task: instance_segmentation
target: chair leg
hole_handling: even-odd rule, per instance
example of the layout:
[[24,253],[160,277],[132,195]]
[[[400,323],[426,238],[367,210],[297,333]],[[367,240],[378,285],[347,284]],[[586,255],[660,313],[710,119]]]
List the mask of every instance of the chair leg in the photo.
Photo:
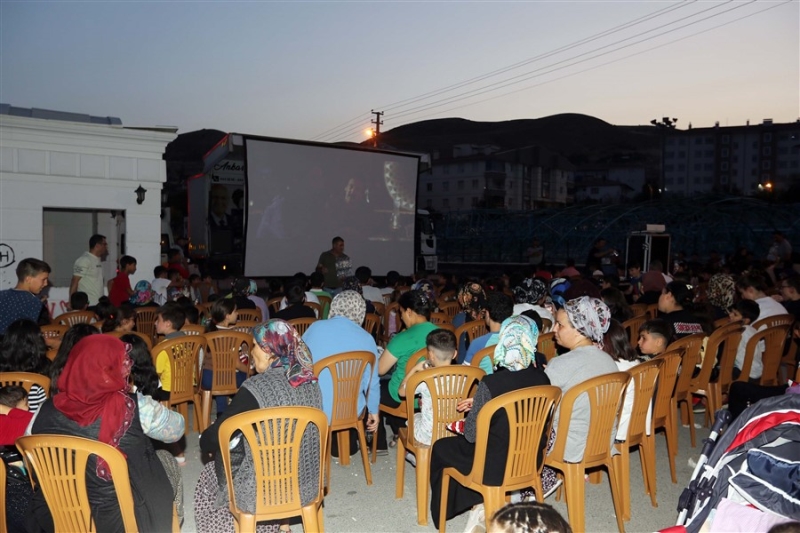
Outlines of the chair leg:
[[658,507],[656,499],[657,488],[656,483],[655,446],[655,440],[653,435],[645,436],[640,446],[641,463],[643,468],[642,474],[650,496],[652,507]]
[[[619,447],[621,454],[612,457],[612,462],[617,473],[618,489],[618,493],[621,499],[622,519],[626,521],[630,521],[631,511],[630,455],[630,447],[626,441],[617,446]],[[647,489],[647,484],[645,479],[645,486]]]
[[333,431],[329,430],[328,437],[328,442],[327,451],[325,455],[325,476],[324,481],[325,485],[323,494],[326,495],[329,493],[331,481],[331,474],[332,452],[332,447],[330,444],[333,438]]
[[177,405],[177,411],[180,413],[184,420],[185,426],[184,436],[189,434],[190,428],[188,417],[188,402],[184,402]]
[[201,428],[201,432],[208,428],[210,425],[211,391],[202,390],[200,394],[201,398],[201,403],[199,411]]
[[416,465],[415,469],[416,489],[417,511],[417,520],[419,525],[427,525],[427,517],[428,513],[427,508],[429,496],[428,494],[430,461],[430,448],[416,448]]
[[692,399],[691,394],[685,402],[687,415],[689,426],[691,443],[691,447],[694,448],[696,447],[696,442],[695,419],[693,409]]
[[573,530],[580,532],[585,531],[585,519],[584,515],[585,495],[585,482],[583,476],[584,471],[579,464],[569,464],[565,466],[564,479],[568,520]]
[[544,503],[542,482],[541,475],[539,475],[534,478],[534,486],[533,486],[536,497],[538,503]]
[[338,462],[340,466],[350,466],[350,435],[348,430],[337,431],[338,442],[339,448],[339,455]]
[[406,448],[402,438],[398,438],[397,442],[396,451],[396,492],[395,497],[399,499],[403,498],[404,492],[405,464],[405,460]]
[[[304,531],[311,532],[318,532],[323,530],[320,527],[317,505],[313,503],[302,508],[301,511],[303,526]],[[255,531],[254,529],[249,531]]]
[[619,473],[612,463],[614,462],[609,462],[607,465],[609,476],[609,481],[611,486],[613,503],[619,532],[624,533],[625,532],[623,516],[622,500],[623,498],[619,490],[620,484],[620,480],[618,479]]
[[250,532],[255,531],[256,526],[255,515],[249,514],[241,514],[239,517],[239,531],[244,532]]
[[446,468],[442,474],[441,491],[440,500],[439,533],[445,533],[446,529],[446,517],[448,497],[450,477]]
[[366,436],[363,424],[359,423],[356,429],[357,429],[359,439],[360,451],[366,479],[368,485],[372,485],[372,476],[369,461],[369,455],[366,440]]
[[371,463],[375,465],[377,458],[377,447],[378,435],[378,431],[376,430],[373,434],[371,449]]
[[505,503],[504,491],[502,491],[501,487],[486,486],[482,488],[487,491],[483,494],[484,498],[484,507],[485,525],[487,525],[496,511],[503,507]]
[[677,413],[673,410],[667,420],[665,427],[665,432],[672,483],[677,483],[675,464],[678,449],[677,434]]

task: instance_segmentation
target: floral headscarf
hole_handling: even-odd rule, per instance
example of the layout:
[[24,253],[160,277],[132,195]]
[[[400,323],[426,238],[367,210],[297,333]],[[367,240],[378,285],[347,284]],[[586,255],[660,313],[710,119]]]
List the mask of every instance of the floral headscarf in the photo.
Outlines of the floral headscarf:
[[362,286],[359,280],[354,276],[349,276],[343,280],[341,286],[343,291],[353,291],[359,294],[363,294]]
[[590,339],[596,345],[601,348],[603,347],[603,337],[609,327],[611,316],[610,310],[602,300],[586,296],[567,301],[564,306],[570,322],[576,330],[584,336]]
[[465,312],[474,320],[478,319],[480,312],[486,305],[486,295],[482,286],[476,282],[466,282],[460,289],[457,297],[458,301]]
[[535,322],[524,316],[518,315],[505,319],[502,323],[499,335],[499,340],[494,352],[493,359],[494,365],[513,371],[523,370],[532,364],[535,366],[535,353],[539,332]]
[[430,302],[436,302],[436,298],[433,284],[430,280],[426,279],[420,279],[412,285],[412,290],[417,290],[421,291],[424,295]]
[[345,317],[360,326],[364,320],[366,312],[366,303],[363,297],[355,291],[349,290],[344,290],[334,297],[330,305],[329,318],[333,318],[339,316]]
[[[100,417],[100,426],[97,440],[118,449],[122,438],[131,426],[135,410],[135,402],[128,393],[128,379],[133,363],[128,354],[131,346],[110,335],[91,335],[80,340],[72,349],[63,371],[58,380],[58,393],[53,398],[53,405],[68,418],[83,427],[89,426]],[[98,457],[96,469],[96,474],[102,479],[111,481],[111,473],[106,462]]]
[[721,309],[728,310],[733,304],[735,293],[735,283],[733,277],[729,275],[720,273],[712,276],[709,280],[707,290],[707,299],[710,304]]
[[134,288],[134,294],[130,296],[129,301],[132,304],[138,306],[144,305],[151,302],[155,296],[155,292],[153,291],[149,282],[144,280],[137,282]]
[[547,291],[545,283],[541,279],[535,278],[525,278],[518,286],[514,287],[513,292],[515,302],[519,304],[536,304],[546,295]]
[[253,335],[257,344],[269,356],[278,358],[271,364],[272,368],[285,368],[288,383],[293,387],[315,382],[317,378],[313,375],[313,360],[309,349],[292,325],[282,319],[273,319],[257,326],[253,330]]

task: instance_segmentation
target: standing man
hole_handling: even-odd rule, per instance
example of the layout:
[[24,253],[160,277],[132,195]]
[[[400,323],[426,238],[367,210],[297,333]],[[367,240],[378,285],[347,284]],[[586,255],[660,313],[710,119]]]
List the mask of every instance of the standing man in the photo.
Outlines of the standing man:
[[18,282],[14,288],[0,291],[0,335],[4,335],[9,325],[19,319],[29,319],[35,322],[38,320],[42,307],[42,302],[38,295],[48,284],[49,274],[51,270],[46,262],[33,258],[26,258],[19,262],[16,271]]
[[334,295],[339,292],[342,280],[352,275],[352,264],[350,258],[344,252],[345,246],[343,238],[337,236],[332,239],[332,249],[324,252],[320,255],[316,269],[324,275],[325,279],[324,288],[329,292]]
[[73,275],[70,286],[69,291],[70,296],[77,291],[85,292],[89,299],[89,307],[97,305],[99,299],[103,294],[104,282],[102,268],[102,262],[108,255],[108,247],[106,237],[102,235],[96,234],[90,238],[89,243],[90,249],[76,260],[73,267]]

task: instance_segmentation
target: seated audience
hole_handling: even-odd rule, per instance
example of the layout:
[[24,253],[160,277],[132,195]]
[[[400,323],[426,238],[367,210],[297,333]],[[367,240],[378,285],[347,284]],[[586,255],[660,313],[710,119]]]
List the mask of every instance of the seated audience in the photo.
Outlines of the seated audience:
[[672,335],[675,340],[697,333],[702,333],[710,329],[707,324],[699,319],[693,311],[693,295],[691,290],[685,283],[674,281],[667,284],[658,300],[658,311],[664,313],[662,317],[672,329]]
[[82,339],[91,335],[99,334],[98,330],[91,324],[75,324],[68,329],[63,338],[56,355],[51,364],[48,371],[51,380],[50,389],[50,395],[51,397],[58,393],[58,380],[75,345]]
[[[619,371],[627,371],[641,362],[635,349],[631,346],[629,336],[624,327],[616,320],[612,318],[607,331],[604,336],[603,350],[613,358]],[[634,396],[634,385],[631,381],[626,389],[623,406],[620,415],[616,436],[616,440],[624,442],[627,438],[627,433],[633,406]]]
[[0,446],[14,446],[16,439],[23,435],[34,414],[29,411],[28,400],[28,393],[23,387],[11,385],[0,387]]
[[[49,371],[50,361],[47,357],[47,347],[38,325],[30,319],[19,319],[9,325],[3,338],[0,342],[0,372],[26,372],[35,373],[47,376]],[[35,413],[47,398],[44,389],[35,383],[30,390],[28,401],[30,411]]]
[[667,347],[672,343],[673,339],[672,328],[662,319],[658,318],[646,322],[640,327],[637,346],[641,355],[651,358],[665,352]]
[[[744,327],[739,345],[738,345],[734,363],[733,374],[733,379],[738,379],[744,364],[746,352],[746,347],[749,341],[757,332],[752,323],[756,321],[760,311],[758,304],[754,301],[750,300],[739,300],[730,311],[730,321],[741,321]],[[758,380],[761,376],[763,367],[762,362],[762,358],[765,345],[762,339],[755,348],[748,378],[752,380]]]
[[760,310],[757,321],[772,316],[787,314],[786,308],[780,303],[766,294],[769,287],[765,276],[758,272],[749,272],[740,276],[736,283],[736,287],[742,299],[753,300],[759,305]]
[[300,318],[315,318],[316,314],[312,308],[304,305],[306,299],[305,292],[302,286],[296,283],[292,283],[287,287],[286,296],[287,306],[274,314],[274,317],[282,320],[290,320]]
[[[472,360],[477,352],[488,346],[497,344],[499,337],[501,326],[505,320],[512,316],[515,307],[510,297],[500,292],[490,292],[487,296],[485,309],[483,314],[485,322],[489,331],[485,334],[474,339],[470,344],[465,357],[463,364],[471,364]],[[481,367],[487,375],[493,373],[493,366],[492,361],[488,359],[484,359],[481,363]]]
[[[230,330],[237,321],[238,317],[236,305],[233,299],[223,299],[215,301],[211,307],[209,320],[206,326],[206,333]],[[209,350],[204,350],[202,358],[202,388],[210,391],[213,381],[213,358]],[[239,388],[247,377],[249,366],[249,354],[244,344],[239,350],[236,373],[236,383]],[[228,405],[228,396],[218,395],[215,397],[217,416],[224,412]]]

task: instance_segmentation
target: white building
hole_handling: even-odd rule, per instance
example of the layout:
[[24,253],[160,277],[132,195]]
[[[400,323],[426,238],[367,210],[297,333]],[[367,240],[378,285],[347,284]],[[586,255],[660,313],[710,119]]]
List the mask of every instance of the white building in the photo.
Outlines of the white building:
[[[162,158],[166,145],[176,137],[175,128],[124,128],[119,119],[33,109],[14,108],[0,103],[0,290],[16,285],[15,269],[18,261],[28,257],[43,259],[52,267],[51,289],[49,302],[54,315],[63,311],[74,260],[87,250],[90,236],[96,233],[106,235],[109,245],[109,256],[104,265],[105,280],[114,278],[117,259],[124,254],[136,257],[139,271],[132,277],[132,284],[141,279],[152,280],[152,269],[160,263],[161,211],[161,189],[166,177],[165,163]],[[138,204],[136,191],[141,185],[146,191],[144,201]]]
[[616,204],[631,199],[635,196],[636,191],[627,184],[609,180],[599,180],[595,181],[583,181],[575,185],[575,202],[591,201],[609,204]]

